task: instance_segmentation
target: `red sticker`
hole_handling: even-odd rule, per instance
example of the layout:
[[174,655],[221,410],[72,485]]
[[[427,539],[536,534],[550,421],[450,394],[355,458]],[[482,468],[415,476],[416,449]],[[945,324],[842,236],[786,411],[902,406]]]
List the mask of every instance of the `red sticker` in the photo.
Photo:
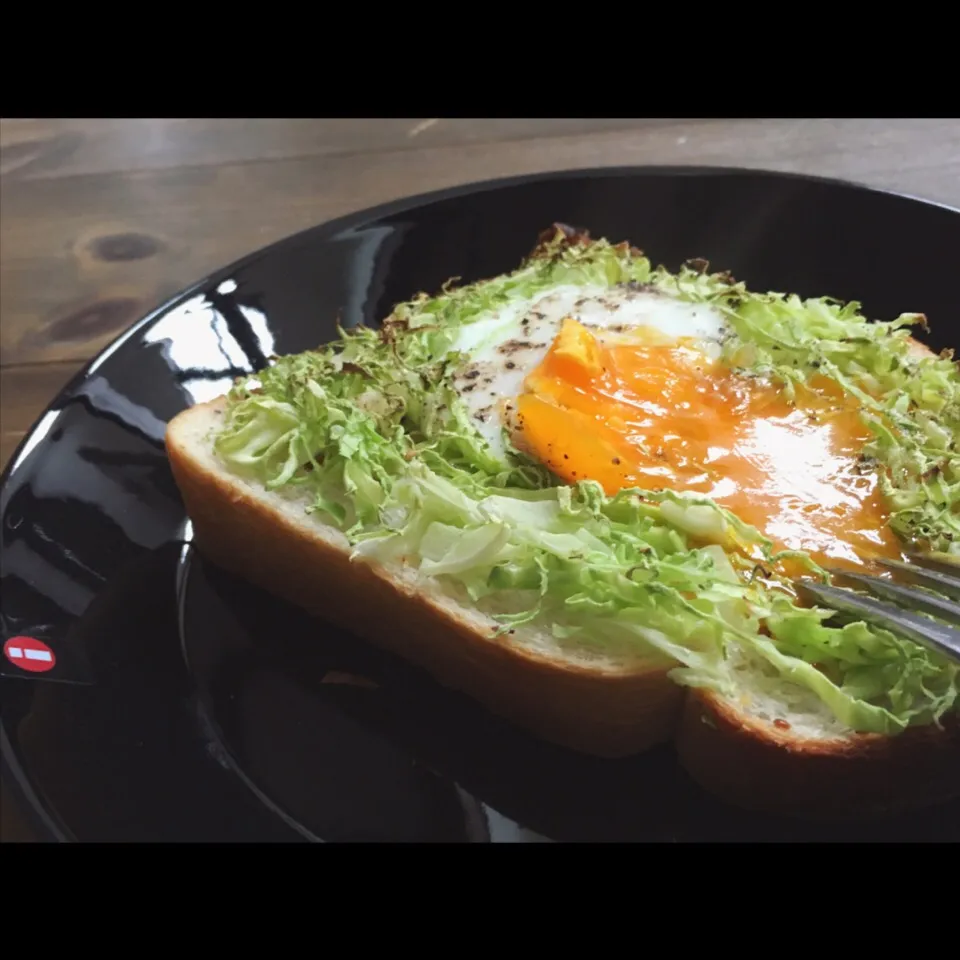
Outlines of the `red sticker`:
[[41,641],[30,637],[21,636],[11,638],[4,644],[3,653],[10,662],[24,670],[31,672],[45,672],[50,670],[56,665],[56,657],[51,648]]

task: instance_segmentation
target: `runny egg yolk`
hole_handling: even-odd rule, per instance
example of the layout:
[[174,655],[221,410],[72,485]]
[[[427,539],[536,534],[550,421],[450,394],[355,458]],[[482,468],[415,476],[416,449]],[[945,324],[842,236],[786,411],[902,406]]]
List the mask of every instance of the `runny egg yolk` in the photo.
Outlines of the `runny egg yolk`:
[[687,344],[666,341],[655,333],[640,341],[601,344],[585,327],[568,317],[542,363],[527,378],[517,406],[521,445],[565,481],[597,480],[609,495],[625,487],[685,490],[707,495],[765,534],[777,549],[805,550],[821,565],[854,567],[874,557],[902,557],[900,542],[887,524],[888,515],[874,472],[858,469],[858,458],[870,434],[857,413],[857,405],[832,380],[819,376],[797,390],[792,404],[773,383],[740,376]]

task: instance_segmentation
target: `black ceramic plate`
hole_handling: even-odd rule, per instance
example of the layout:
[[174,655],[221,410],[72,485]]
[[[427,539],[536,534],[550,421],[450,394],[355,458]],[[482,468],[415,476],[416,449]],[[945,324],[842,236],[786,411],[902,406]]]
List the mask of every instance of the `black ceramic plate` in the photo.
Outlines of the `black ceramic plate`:
[[[363,212],[292,237],[206,279],[135,326],[71,382],[22,444],[2,482],[2,639],[18,663],[50,669],[29,671],[0,656],[0,708],[3,772],[47,836],[85,840],[331,841],[959,839],[960,804],[885,823],[819,827],[746,815],[717,804],[685,779],[667,748],[620,763],[588,759],[533,740],[404,664],[299,614],[206,565],[188,546],[189,528],[163,452],[164,425],[179,409],[222,393],[234,376],[260,368],[270,354],[301,351],[332,337],[335,322],[373,324],[396,303],[457,275],[467,282],[509,270],[531,249],[540,230],[558,220],[614,240],[628,239],[670,268],[701,256],[755,287],[860,300],[871,317],[925,311],[937,349],[960,342],[955,252],[960,249],[960,212],[836,182],[757,172],[677,168],[573,172],[464,187]],[[340,681],[365,677],[373,686]]]

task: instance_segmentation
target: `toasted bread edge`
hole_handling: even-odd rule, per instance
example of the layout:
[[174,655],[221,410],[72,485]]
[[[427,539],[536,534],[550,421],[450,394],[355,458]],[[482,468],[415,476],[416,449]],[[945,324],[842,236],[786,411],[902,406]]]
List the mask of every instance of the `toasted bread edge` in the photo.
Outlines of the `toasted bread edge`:
[[948,717],[941,728],[934,725],[909,729],[899,735],[853,734],[843,738],[817,739],[797,736],[791,729],[749,716],[711,691],[692,691],[686,701],[676,741],[680,762],[689,775],[705,790],[734,805],[755,811],[813,819],[838,819],[884,816],[960,798],[960,725],[955,714]]

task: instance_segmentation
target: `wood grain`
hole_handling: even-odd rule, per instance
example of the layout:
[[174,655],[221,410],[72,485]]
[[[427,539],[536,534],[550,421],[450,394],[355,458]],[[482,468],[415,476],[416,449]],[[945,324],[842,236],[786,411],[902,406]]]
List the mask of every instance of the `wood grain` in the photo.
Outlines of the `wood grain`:
[[[960,207],[960,119],[385,118],[381,119],[40,119],[0,120],[0,465],[4,465],[40,413],[80,366],[150,308],[211,271],[284,236],[342,214],[393,199],[471,181],[541,171],[617,165],[672,164],[743,166],[840,177]],[[12,819],[5,810],[0,837],[10,839]]]
[[361,207],[470,180],[553,169],[644,163],[699,163],[745,165],[841,176],[960,205],[960,121],[771,121],[741,120],[658,123],[643,129],[397,150],[207,164],[37,178],[0,178],[3,308],[0,329],[0,361],[2,365],[86,359],[97,352],[142,313],[208,272],[285,235]]
[[571,134],[580,135],[604,131],[638,129],[676,122],[667,119],[601,118],[495,119],[437,118],[328,119],[323,121],[304,119],[57,119],[6,121],[0,129],[0,173],[29,179],[116,172],[359,153],[532,139]]

